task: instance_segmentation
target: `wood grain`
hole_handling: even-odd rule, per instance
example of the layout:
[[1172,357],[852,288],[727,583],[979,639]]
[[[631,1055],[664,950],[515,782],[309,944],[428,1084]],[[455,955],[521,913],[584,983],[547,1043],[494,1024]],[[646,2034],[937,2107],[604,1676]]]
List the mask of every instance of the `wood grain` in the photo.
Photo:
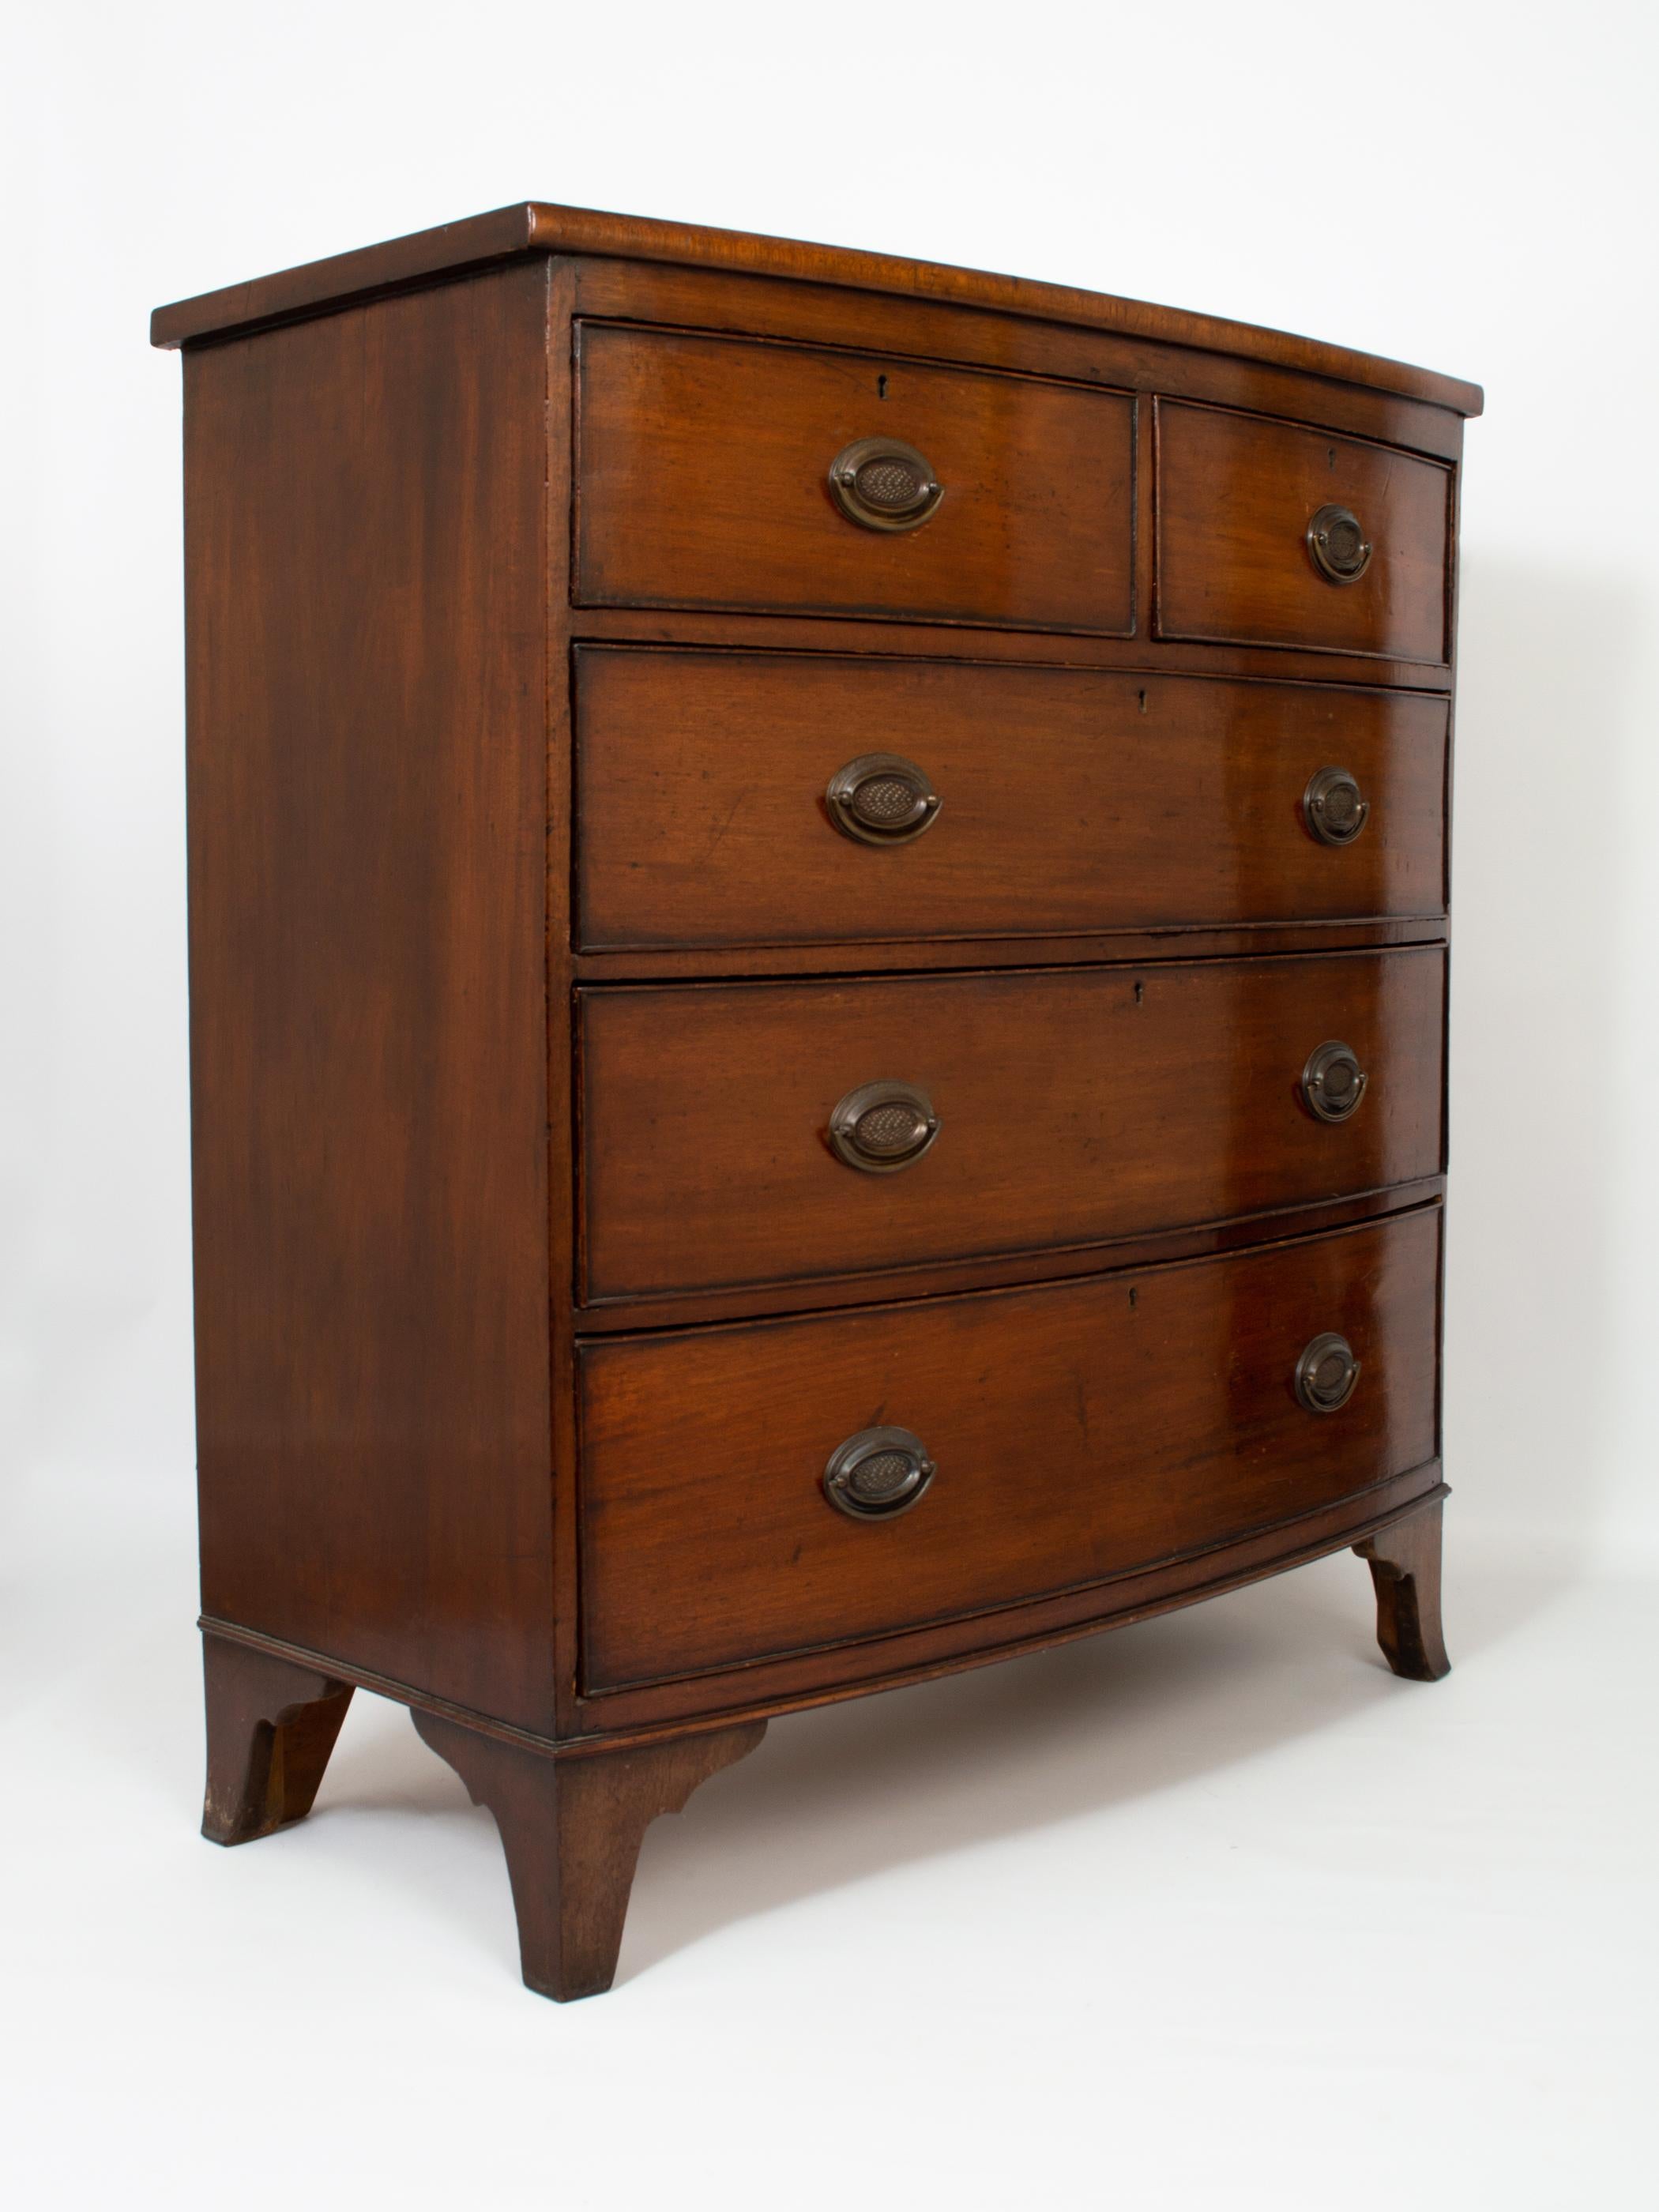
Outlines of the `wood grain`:
[[1442,1627],[1442,1502],[1437,1500],[1419,1512],[1357,1545],[1356,1551],[1370,1566],[1377,1608],[1377,1640],[1392,1672],[1404,1679],[1427,1681],[1441,1680],[1450,1671]]
[[1445,1199],[1446,1177],[1437,1174],[1334,1199],[1318,1200],[1179,1228],[973,1258],[926,1261],[909,1266],[808,1279],[592,1300],[573,1310],[572,1322],[583,1335],[623,1334],[661,1327],[680,1327],[834,1307],[848,1308],[1050,1281],[1104,1270],[1161,1265],[1335,1230]]
[[[503,1827],[532,1985],[568,1996],[609,1982],[642,1826],[784,1712],[1151,1615],[1352,1542],[1372,1561],[1383,1648],[1400,1672],[1439,1672],[1437,1381],[1451,541],[1468,386],[1300,340],[1003,278],[526,204],[158,313],[159,340],[185,344],[194,1150],[210,1833],[234,1842],[304,1814],[355,1683],[404,1699]],[[853,437],[884,431],[921,447],[947,486],[939,514],[908,536],[860,532],[829,495],[828,462]],[[829,774],[867,750],[918,758],[945,802],[926,840],[878,853],[837,837],[822,808]],[[914,1515],[871,1528],[835,1514],[818,1486],[833,1446],[884,1421],[919,1429],[940,1470]],[[901,1176],[860,1177],[824,1145],[836,1098],[880,1075],[923,1083],[945,1121],[939,1146]],[[1331,1036],[1357,1047],[1372,1085],[1353,1121],[1318,1124],[1297,1097],[1308,1050]],[[1322,583],[1303,542],[1314,504],[1352,504],[1378,545],[1361,585]],[[1297,811],[1312,770],[1352,769],[1374,810],[1358,845],[1318,846]],[[1305,1413],[1290,1380],[1309,1337],[1348,1334],[1362,1379],[1339,1414]]]
[[351,1683],[206,1632],[202,1644],[208,1763],[202,1827],[206,1838],[226,1847],[256,1840],[303,1819],[310,1812],[354,1693]]
[[822,975],[825,975],[1134,962],[1181,958],[1225,958],[1382,949],[1399,945],[1445,945],[1449,927],[1444,913],[1418,918],[1249,924],[1211,927],[1166,925],[1139,930],[1060,936],[825,942],[818,945],[580,951],[564,957],[572,981],[595,983]]
[[[574,596],[580,605],[705,607],[986,623],[1029,629],[1133,632],[1133,401],[1081,386],[929,366],[899,358],[586,324],[580,325]],[[945,488],[938,512],[914,531],[891,533],[862,528],[839,511],[827,483],[831,462],[852,441],[882,434],[921,449]]]
[[1483,398],[1479,386],[1339,346],[1215,318],[1054,284],[874,253],[537,202],[521,203],[161,307],[151,319],[152,343],[167,347],[434,278],[522,252],[615,257],[704,270],[740,272],[921,299],[1107,330],[1285,365],[1305,373],[1418,397],[1465,415],[1480,413]]
[[[1305,1512],[1429,1460],[1436,1449],[1437,1215],[1429,1212],[1277,1249],[1121,1277],[852,1315],[586,1344],[581,1355],[585,1677],[589,1688],[684,1673],[892,1630],[1091,1582]],[[895,1423],[920,1435],[939,1470],[918,1506],[893,1521],[859,1524],[829,1506],[819,1485],[828,1455],[852,1433]],[[1340,1413],[1311,1414],[1295,1398],[1292,1370],[1308,1340],[1328,1329],[1347,1336],[1362,1364],[1359,1384]]]
[[[1453,686],[1449,665],[1287,647],[1247,646],[1158,638],[1144,622],[1139,635],[1124,638],[962,627],[945,623],[796,617],[678,609],[583,608],[572,610],[568,632],[574,642],[833,653],[1027,665],[1334,684],[1365,689],[1386,688],[1448,699]],[[1152,531],[1146,530],[1136,604],[1150,605],[1152,583]]]
[[[1444,703],[1376,692],[817,656],[643,652],[580,648],[575,675],[580,941],[584,951],[824,944],[1437,914],[1444,909]],[[823,802],[830,778],[851,758],[873,751],[914,758],[942,799],[939,817],[916,842],[878,850],[838,833]],[[1315,771],[1334,764],[1356,774],[1372,810],[1359,838],[1340,849],[1317,842],[1301,815],[1302,794]]]
[[526,1723],[546,1724],[551,1709],[544,945],[545,682],[543,558],[546,267],[539,263],[186,357],[191,973],[198,1411],[204,1609]]
[[[1156,408],[1158,567],[1156,626],[1159,636],[1299,647],[1444,664],[1449,657],[1448,575],[1452,474],[1445,466],[1382,446],[1238,413],[1160,400]],[[1376,550],[1364,574],[1351,583],[1332,584],[1319,574],[1309,556],[1306,534],[1316,512],[1328,503],[1350,508]]]
[[422,1739],[458,1772],[475,1802],[486,1805],[498,1824],[514,1895],[524,1982],[532,1990],[562,2002],[601,1993],[613,1982],[637,1858],[647,1826],[663,1814],[680,1811],[698,1785],[757,1747],[765,1732],[764,1722],[578,1758],[555,1758],[417,1709],[412,1716]]
[[1352,1547],[1429,1502],[1449,1496],[1436,1458],[1272,1528],[1054,1595],[865,1640],[701,1674],[577,1696],[557,1737],[547,1738],[444,1703],[396,1680],[225,1623],[203,1620],[204,1630],[313,1672],[334,1673],[356,1686],[532,1751],[571,1752],[626,1747],[783,1714],[921,1681],[1139,1622]]
[[[784,1280],[1100,1240],[1361,1192],[1440,1170],[1444,958],[1431,949],[1318,958],[791,983],[582,991],[584,1285],[589,1297]],[[921,1086],[943,1123],[931,1152],[897,1175],[865,1175],[836,1158],[824,1134],[836,1102],[863,1084],[891,1079]],[[1331,1038],[1350,1043],[1369,1073],[1369,1090],[1349,1121],[1331,1126],[1311,1118],[1299,1089],[1308,1054]]]
[[583,256],[563,264],[573,273],[576,313],[586,318],[815,343],[1069,380],[1120,390],[1194,398],[1326,427],[1455,461],[1462,448],[1464,417],[1441,406],[1374,386],[1332,381],[1262,360],[1161,342],[1144,334],[1028,318],[804,281],[785,283],[761,276]]

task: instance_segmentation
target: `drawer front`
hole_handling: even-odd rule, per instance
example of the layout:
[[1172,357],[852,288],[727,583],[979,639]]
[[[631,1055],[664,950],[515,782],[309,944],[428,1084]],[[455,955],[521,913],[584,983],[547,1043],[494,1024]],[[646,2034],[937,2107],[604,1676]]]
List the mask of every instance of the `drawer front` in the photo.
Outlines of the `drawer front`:
[[[1006,1293],[984,1293],[842,1316],[588,1343],[580,1352],[582,1599],[586,1687],[599,1690],[890,1632],[1093,1583],[1293,1518],[1424,1463],[1436,1454],[1437,1208],[1375,1226],[1214,1261]],[[936,1471],[915,1503],[895,1516],[856,1519],[830,1504],[823,1479],[841,1446],[873,1427],[911,1431]],[[1359,1366],[1349,1396],[1333,1411],[1313,1411],[1298,1398],[1295,1376],[1305,1349],[1327,1334],[1345,1339]]]
[[[982,1255],[1076,1246],[1353,1194],[1440,1171],[1443,955],[1429,951],[803,983],[602,988],[581,993],[584,1286],[588,1299],[792,1281]],[[1350,1046],[1368,1079],[1355,1111],[1339,1122],[1316,1117],[1301,1085],[1310,1056],[1329,1042]],[[868,1085],[908,1085],[938,1119],[938,1136],[908,1165],[868,1145],[906,1141],[907,1103],[863,1097]]]
[[[1162,400],[1157,407],[1157,633],[1166,638],[1297,647],[1443,665],[1449,658],[1448,580],[1451,472],[1448,467],[1382,446],[1263,418]],[[1321,515],[1331,515],[1323,558],[1340,570],[1359,566],[1357,575],[1329,574],[1309,535]],[[1346,533],[1338,515],[1350,516],[1358,531]]]
[[[1446,702],[1429,696],[1222,681],[927,663],[593,647],[578,652],[579,934],[585,949],[688,947],[1074,933],[1164,925],[1430,915],[1443,911]],[[939,803],[893,828],[860,817],[860,790],[893,794],[891,774],[856,775],[837,814],[842,772],[879,754],[909,764],[908,781]],[[1352,842],[1328,842],[1305,799],[1316,777],[1346,770],[1368,811]]]
[[[809,348],[587,324],[580,326],[575,597],[579,604],[678,606],[917,618],[1126,635],[1134,629],[1132,586],[1133,404],[1126,396],[1081,386]],[[861,442],[897,441],[923,457],[942,493],[933,511],[914,527],[849,493],[860,520],[846,513],[831,489],[831,465]]]

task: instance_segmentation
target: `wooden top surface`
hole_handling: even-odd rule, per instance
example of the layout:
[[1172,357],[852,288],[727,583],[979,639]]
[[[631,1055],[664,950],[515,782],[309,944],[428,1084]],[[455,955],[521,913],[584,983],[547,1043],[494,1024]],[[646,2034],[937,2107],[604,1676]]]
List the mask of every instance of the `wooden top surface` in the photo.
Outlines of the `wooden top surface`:
[[152,343],[170,348],[280,321],[381,291],[531,253],[584,254],[702,267],[731,273],[792,278],[1014,314],[1239,356],[1437,404],[1469,417],[1483,410],[1481,389],[1461,380],[1287,333],[1062,286],[884,255],[532,202],[524,203],[158,307],[151,320]]

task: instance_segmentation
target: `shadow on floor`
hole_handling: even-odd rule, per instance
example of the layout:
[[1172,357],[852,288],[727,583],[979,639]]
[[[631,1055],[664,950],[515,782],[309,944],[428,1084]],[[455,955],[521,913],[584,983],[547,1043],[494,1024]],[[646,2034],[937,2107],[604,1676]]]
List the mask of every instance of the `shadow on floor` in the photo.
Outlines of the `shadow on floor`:
[[[683,1815],[655,1823],[645,1839],[617,1984],[727,1926],[896,1867],[1109,1809],[1359,1718],[1381,1700],[1456,1696],[1456,1686],[1571,1585],[1569,1568],[1487,1569],[1449,1577],[1448,1633],[1456,1671],[1446,1686],[1396,1682],[1373,1645],[1367,1570],[1346,1553],[1279,1579],[1135,1627],[952,1678],[780,1720],[757,1753],[702,1787]],[[507,1884],[490,1816],[470,1806],[456,1778],[380,1705],[368,1731],[349,1723],[314,1820],[410,1814],[467,1825],[467,1897],[458,1895],[456,1863],[434,1869],[434,1909],[471,1918],[482,1941],[513,1954]],[[405,1848],[385,1872],[428,1887]]]

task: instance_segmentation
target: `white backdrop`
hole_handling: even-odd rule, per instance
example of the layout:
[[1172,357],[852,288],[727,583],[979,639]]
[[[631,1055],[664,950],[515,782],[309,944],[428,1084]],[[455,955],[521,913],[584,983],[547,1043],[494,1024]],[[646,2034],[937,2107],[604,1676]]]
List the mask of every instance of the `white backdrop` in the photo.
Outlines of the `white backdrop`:
[[[1490,412],[1468,430],[1455,839],[1454,1159],[1447,1427],[1458,1519],[1659,1551],[1656,1109],[1659,781],[1659,444],[1653,437],[1656,19],[1643,4],[1183,7],[886,7],[876,14],[735,6],[596,11],[545,5],[91,6],[62,0],[24,27],[34,64],[14,82],[6,456],[3,898],[9,1435],[22,1469],[79,1470],[174,1494],[190,1464],[178,361],[146,350],[146,314],[159,301],[529,196],[730,226],[1040,276],[1307,332],[1484,380]],[[883,89],[867,106],[848,90],[867,64]]]
[[1453,1561],[1543,1544],[1557,1568],[1659,1559],[1656,1151],[1659,775],[1659,443],[1654,434],[1656,19],[1647,0],[1422,4],[983,5],[562,7],[554,0],[335,0],[269,8],[56,0],[13,27],[0,134],[9,219],[4,398],[0,936],[4,962],[3,1560],[14,1684],[46,1676],[42,1643],[82,1591],[142,1562],[158,1638],[188,1624],[191,1462],[178,360],[146,349],[155,303],[527,197],[987,266],[1274,325],[1482,380],[1490,413],[1468,427],[1455,796],[1453,1190],[1446,1406]]

